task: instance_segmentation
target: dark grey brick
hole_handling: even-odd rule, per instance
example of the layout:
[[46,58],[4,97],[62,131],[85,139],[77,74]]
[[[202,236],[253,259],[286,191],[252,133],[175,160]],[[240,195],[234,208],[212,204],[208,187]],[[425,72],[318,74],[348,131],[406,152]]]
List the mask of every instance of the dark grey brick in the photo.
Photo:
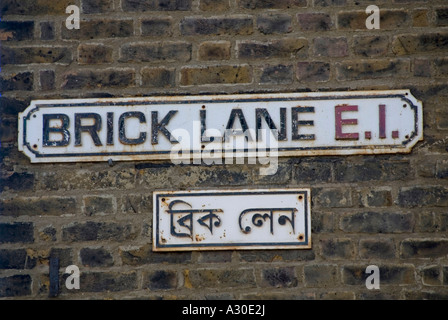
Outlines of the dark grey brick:
[[17,243],[21,242],[26,243],[34,243],[34,227],[33,223],[29,222],[17,222],[15,223],[0,223],[0,234],[2,235],[0,238],[0,243]]

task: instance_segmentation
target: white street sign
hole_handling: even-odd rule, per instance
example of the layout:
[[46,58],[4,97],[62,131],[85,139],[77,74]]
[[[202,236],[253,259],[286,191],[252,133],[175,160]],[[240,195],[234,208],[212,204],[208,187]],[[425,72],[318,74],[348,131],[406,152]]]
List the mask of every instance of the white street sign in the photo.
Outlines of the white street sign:
[[61,162],[141,160],[170,159],[174,161],[181,159],[205,160],[226,157],[258,157],[261,151],[278,152],[277,156],[298,156],[408,153],[418,141],[423,139],[423,119],[422,104],[407,90],[385,91],[329,92],[307,93],[183,96],[131,98],[52,100],[34,100],[25,111],[19,114],[19,148],[34,162]]

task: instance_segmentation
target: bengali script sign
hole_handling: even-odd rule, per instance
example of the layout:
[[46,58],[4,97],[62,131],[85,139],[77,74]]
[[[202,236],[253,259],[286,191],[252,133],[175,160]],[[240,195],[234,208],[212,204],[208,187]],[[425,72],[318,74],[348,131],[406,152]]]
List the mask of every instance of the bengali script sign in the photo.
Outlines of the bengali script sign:
[[153,219],[154,223],[153,232],[153,250],[158,251],[211,250],[246,249],[270,249],[289,248],[302,249],[311,248],[311,230],[310,189],[227,190],[177,191],[158,191],[153,194]]

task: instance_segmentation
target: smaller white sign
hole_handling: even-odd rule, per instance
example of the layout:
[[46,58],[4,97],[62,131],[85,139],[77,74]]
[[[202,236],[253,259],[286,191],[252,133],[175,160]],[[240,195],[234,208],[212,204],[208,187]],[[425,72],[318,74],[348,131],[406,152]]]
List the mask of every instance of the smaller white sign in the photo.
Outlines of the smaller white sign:
[[251,249],[311,249],[310,189],[227,190],[179,191],[158,191],[153,194],[153,219],[154,223],[153,232],[153,251],[222,250]]

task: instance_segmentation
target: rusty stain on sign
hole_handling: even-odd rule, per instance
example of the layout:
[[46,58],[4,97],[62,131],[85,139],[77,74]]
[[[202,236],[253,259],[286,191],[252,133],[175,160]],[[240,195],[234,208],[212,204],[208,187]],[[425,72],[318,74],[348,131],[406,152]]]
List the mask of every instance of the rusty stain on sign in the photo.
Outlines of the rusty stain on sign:
[[153,193],[153,219],[154,223],[153,232],[153,251],[217,250],[256,249],[311,249],[311,222],[310,189],[244,189],[234,190],[224,189],[220,190],[170,191],[158,191]]
[[391,90],[387,91],[368,91],[305,93],[184,96],[132,98],[75,99],[71,100],[34,100],[24,112],[19,114],[19,148],[34,162],[119,161],[173,159],[173,153],[180,159],[195,159],[200,161],[210,158],[259,156],[259,150],[276,151],[278,156],[299,156],[408,153],[417,142],[423,139],[423,119],[422,104],[407,90]]

